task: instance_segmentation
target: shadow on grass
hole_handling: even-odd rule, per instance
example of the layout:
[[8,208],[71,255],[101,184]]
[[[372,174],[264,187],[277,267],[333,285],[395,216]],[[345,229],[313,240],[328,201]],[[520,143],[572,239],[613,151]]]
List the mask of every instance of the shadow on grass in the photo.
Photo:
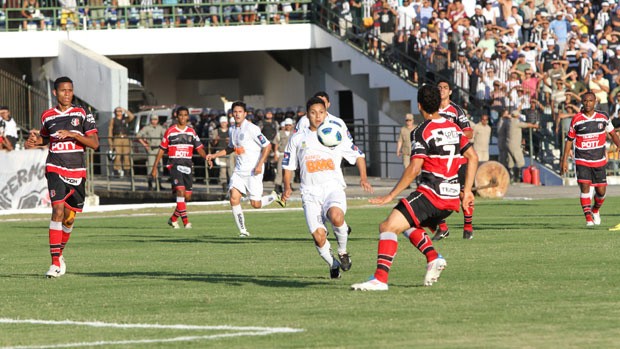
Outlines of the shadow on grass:
[[111,278],[138,279],[159,279],[171,281],[183,281],[202,282],[214,284],[223,284],[229,286],[243,286],[247,284],[252,284],[267,287],[290,288],[304,288],[318,285],[323,286],[327,285],[328,277],[322,278],[297,276],[269,275],[258,276],[254,275],[228,274],[174,273],[154,271],[152,272],[103,272],[81,273],[71,273],[74,275],[88,277]]

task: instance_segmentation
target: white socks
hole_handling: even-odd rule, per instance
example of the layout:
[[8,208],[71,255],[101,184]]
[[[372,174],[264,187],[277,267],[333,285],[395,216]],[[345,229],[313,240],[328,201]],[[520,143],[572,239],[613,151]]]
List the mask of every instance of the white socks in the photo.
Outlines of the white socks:
[[276,195],[274,194],[269,194],[271,195],[263,196],[261,199],[261,207],[265,207],[271,204],[272,203],[276,200]]
[[333,226],[333,230],[337,240],[338,246],[338,254],[342,254],[347,252],[348,232],[348,226],[345,221],[344,223],[341,227],[337,227]]
[[316,248],[321,258],[325,260],[328,265],[332,268],[334,264],[334,259],[331,253],[331,247],[330,243],[327,239],[323,247],[319,247],[315,245]]
[[232,213],[236,224],[240,232],[247,232],[245,224],[244,215],[240,204],[235,206],[231,206],[232,210]]

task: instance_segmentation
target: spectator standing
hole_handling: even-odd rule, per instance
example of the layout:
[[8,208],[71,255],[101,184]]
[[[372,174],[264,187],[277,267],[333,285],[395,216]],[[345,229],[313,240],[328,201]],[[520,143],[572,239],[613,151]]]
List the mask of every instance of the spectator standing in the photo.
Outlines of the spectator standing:
[[119,107],[115,108],[113,117],[110,122],[108,132],[111,148],[115,151],[116,155],[114,162],[114,175],[121,177],[124,177],[124,172],[130,170],[130,161],[129,157],[131,144],[129,137],[130,124],[134,121],[135,115],[126,109]]
[[497,77],[501,83],[505,83],[508,81],[511,68],[512,68],[512,62],[508,58],[508,54],[507,50],[503,49],[499,52],[499,57],[495,59],[494,64],[497,69]]
[[[219,127],[212,130],[211,137],[211,143],[212,149],[215,153],[226,148],[230,142],[229,131],[229,120],[227,116],[221,116],[219,119]],[[227,190],[229,181],[232,175],[232,172],[234,168],[234,158],[232,154],[228,154],[222,159],[216,159],[215,163],[219,168],[219,182],[225,193]]]
[[561,12],[557,12],[555,19],[549,24],[549,28],[553,33],[556,39],[557,44],[559,48],[560,53],[564,53],[566,45],[569,25],[568,21],[564,17],[564,13],[560,11]]
[[609,112],[608,97],[610,90],[609,85],[609,81],[603,77],[603,70],[596,70],[594,78],[590,80],[589,85],[590,91],[594,93],[598,101],[598,109],[606,114]]
[[284,191],[283,186],[283,171],[282,167],[284,155],[284,151],[289,140],[293,133],[293,129],[294,123],[291,118],[286,118],[283,122],[284,128],[277,133],[274,144],[275,144],[274,153],[275,154],[274,159],[277,162],[275,180],[274,178],[275,190],[276,192],[281,194]]
[[[150,124],[143,127],[137,134],[138,140],[145,148],[147,156],[146,165],[147,172],[152,169],[159,150],[160,145],[165,133],[165,129],[159,124],[159,117],[155,114],[150,115]],[[153,178],[147,174],[148,190],[153,190],[155,187],[157,190],[161,189],[161,184],[159,180],[154,188],[153,183]],[[163,172],[163,167],[161,164],[158,169],[160,176]]]
[[454,84],[458,87],[457,92],[457,100],[462,103],[464,102],[468,102],[469,91],[470,85],[470,76],[473,71],[471,66],[464,52],[458,52],[458,59],[454,62],[452,67],[454,71]]
[[407,113],[405,117],[405,125],[401,127],[398,138],[397,143],[396,155],[402,159],[403,165],[405,169],[409,166],[411,154],[412,146],[411,139],[412,135],[411,134],[415,127],[414,121],[413,114]]
[[524,122],[520,120],[521,114],[521,110],[519,109],[512,112],[512,117],[510,120],[510,126],[508,129],[507,146],[508,164],[508,168],[512,168],[513,174],[513,182],[520,182],[521,178],[521,169],[525,166],[525,162],[523,153],[522,144],[523,140],[522,135],[522,129],[527,128],[538,128],[537,124]]
[[18,138],[18,134],[17,123],[11,115],[11,112],[8,106],[0,106],[0,116],[4,125],[4,138],[11,144],[11,148],[15,150]]
[[491,138],[492,129],[489,125],[489,116],[484,113],[481,117],[480,122],[476,124],[472,127],[473,133],[473,138],[472,138],[474,150],[475,150],[478,156],[480,162],[489,161],[489,146]]
[[43,112],[41,119],[42,126],[39,134],[32,131],[26,143],[26,149],[49,144],[49,151],[46,163],[46,175],[52,208],[52,215],[49,225],[49,245],[52,263],[49,269],[45,274],[47,278],[56,278],[66,274],[66,265],[63,253],[72,232],[76,214],[82,211],[85,199],[86,165],[84,153],[86,148],[97,149],[99,145],[97,130],[95,120],[91,113],[80,107],[72,104],[74,93],[72,80],[66,76],[55,79],[53,93],[57,100],[58,105]]
[[[577,180],[580,188],[580,201],[585,217],[587,227],[601,224],[600,209],[605,199],[607,182],[605,166],[607,162],[605,144],[608,133],[616,147],[620,147],[620,139],[616,133],[612,124],[606,114],[595,112],[596,96],[590,91],[583,96],[583,110],[575,115],[572,119],[560,165],[560,173],[565,174],[568,169],[568,157],[574,145],[574,156]],[[593,206],[589,187],[594,187],[595,193]]]

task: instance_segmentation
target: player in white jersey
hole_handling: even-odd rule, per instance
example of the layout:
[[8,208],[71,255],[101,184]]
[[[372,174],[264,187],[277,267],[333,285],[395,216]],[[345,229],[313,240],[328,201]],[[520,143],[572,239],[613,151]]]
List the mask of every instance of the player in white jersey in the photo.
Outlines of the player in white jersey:
[[[317,97],[312,97],[307,103],[307,115],[309,119],[309,128],[302,129],[291,137],[284,153],[283,164],[284,173],[283,177],[284,189],[282,200],[286,201],[292,193],[291,182],[294,172],[299,166],[301,174],[301,184],[300,189],[306,222],[314,240],[315,246],[320,256],[329,265],[331,278],[340,278],[340,269],[347,271],[351,266],[351,261],[347,251],[348,227],[344,220],[347,208],[346,197],[344,190],[346,186],[340,165],[344,158],[351,164],[356,164],[360,174],[360,185],[365,191],[372,192],[373,188],[367,180],[365,156],[348,138],[344,138],[341,144],[333,148],[326,147],[319,142],[316,133],[317,127],[325,120],[327,112],[325,102]],[[327,239],[326,220],[331,223],[337,240],[339,261],[332,256],[330,243]]]
[[246,228],[244,216],[240,203],[242,196],[249,196],[251,207],[256,208],[264,207],[277,200],[283,205],[278,195],[274,192],[267,196],[263,196],[263,182],[264,164],[271,150],[271,144],[256,125],[246,119],[247,113],[245,103],[238,101],[232,104],[232,110],[235,124],[229,128],[230,141],[226,149],[221,150],[213,154],[208,154],[206,160],[211,161],[216,158],[235,152],[236,156],[236,163],[229,185],[230,202],[234,218],[238,228],[240,237],[246,237],[251,235]]

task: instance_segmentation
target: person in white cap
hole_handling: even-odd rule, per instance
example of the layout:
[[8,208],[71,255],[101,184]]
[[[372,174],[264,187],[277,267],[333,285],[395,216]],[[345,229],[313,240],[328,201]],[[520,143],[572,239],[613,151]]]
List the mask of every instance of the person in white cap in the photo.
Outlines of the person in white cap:
[[275,191],[279,193],[283,193],[282,173],[282,169],[283,153],[289,140],[293,133],[293,127],[294,123],[291,118],[286,118],[283,122],[284,128],[277,133],[274,143],[275,144],[274,155],[275,153],[274,159],[277,163],[276,175],[274,181],[275,187]]
[[[224,115],[219,117],[219,127],[213,130],[210,137],[211,146],[213,151],[216,152],[226,148],[230,141],[229,134],[229,121],[227,116]],[[228,185],[228,180],[230,179],[234,165],[229,162],[233,158],[230,154],[221,159],[216,159],[215,165],[219,167],[219,182],[225,192],[227,191]]]
[[609,64],[611,58],[615,55],[613,51],[608,46],[608,42],[606,39],[602,39],[599,43],[598,52],[595,59],[599,61],[600,63],[605,65]]

